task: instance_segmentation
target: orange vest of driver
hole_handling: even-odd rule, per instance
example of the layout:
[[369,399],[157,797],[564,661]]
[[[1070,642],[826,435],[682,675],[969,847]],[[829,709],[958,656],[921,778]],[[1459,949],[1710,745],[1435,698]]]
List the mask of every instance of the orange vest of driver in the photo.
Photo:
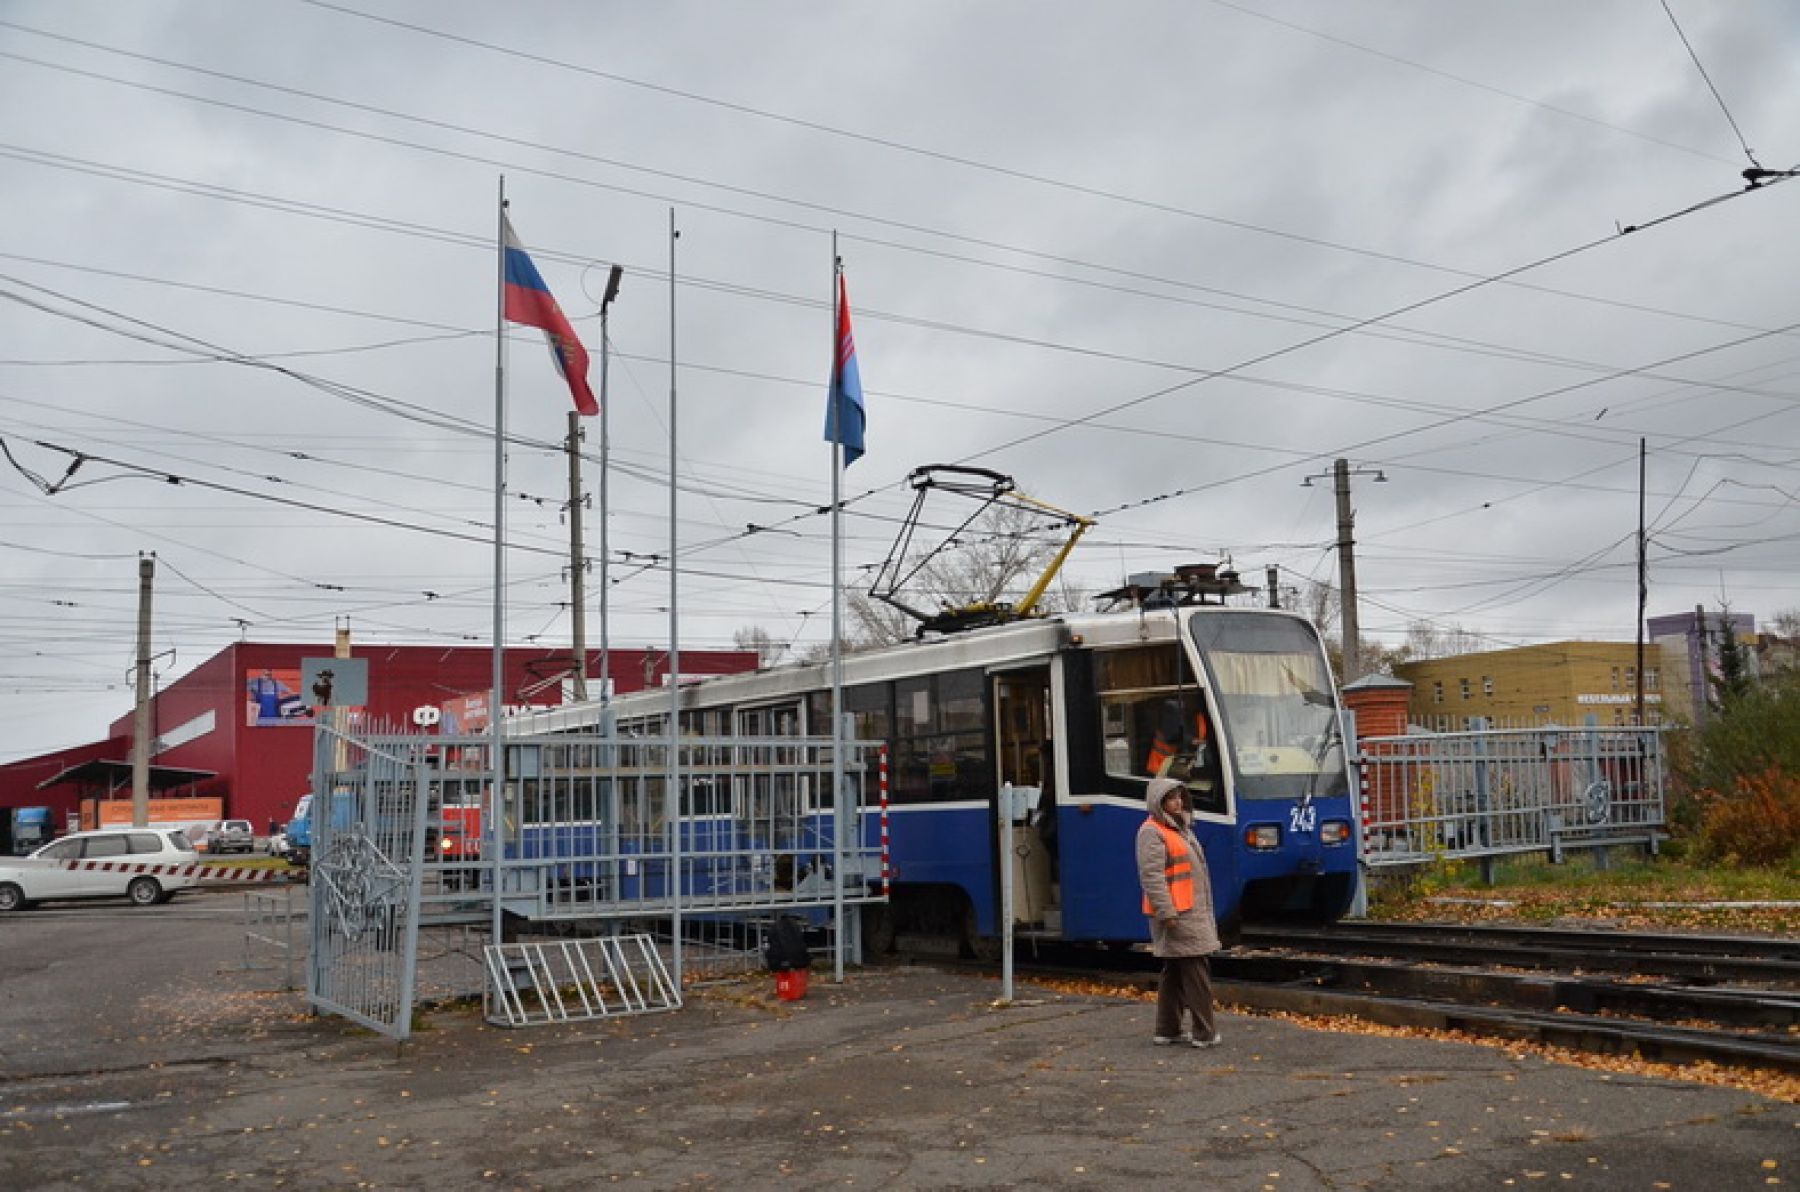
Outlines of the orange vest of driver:
[[[1176,744],[1165,739],[1159,732],[1154,738],[1146,759],[1146,772],[1153,777],[1161,775],[1163,766],[1178,753]],[[1208,736],[1207,722],[1204,713],[1196,713],[1194,720],[1194,738],[1197,742],[1204,743]]]
[[[1186,839],[1182,833],[1171,828],[1152,817],[1146,821],[1161,833],[1167,852],[1164,873],[1173,904],[1178,913],[1184,913],[1194,908],[1193,865]],[[1142,901],[1143,914],[1150,915],[1155,913],[1147,894]]]

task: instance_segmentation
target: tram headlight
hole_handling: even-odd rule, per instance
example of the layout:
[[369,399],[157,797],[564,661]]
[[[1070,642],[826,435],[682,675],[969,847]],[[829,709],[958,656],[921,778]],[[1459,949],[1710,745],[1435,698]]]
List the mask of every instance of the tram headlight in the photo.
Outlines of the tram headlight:
[[1339,845],[1347,843],[1351,837],[1351,825],[1348,821],[1340,820],[1327,820],[1320,826],[1320,838],[1322,843],[1326,845]]
[[1244,841],[1247,847],[1254,851],[1272,851],[1280,847],[1281,839],[1281,831],[1279,826],[1274,824],[1247,825],[1244,834]]

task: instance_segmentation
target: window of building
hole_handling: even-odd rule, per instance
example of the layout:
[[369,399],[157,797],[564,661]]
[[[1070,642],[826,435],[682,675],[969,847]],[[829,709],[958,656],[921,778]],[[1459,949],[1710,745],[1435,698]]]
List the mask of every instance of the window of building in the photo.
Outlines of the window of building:
[[1616,691],[1621,690],[1620,681],[1620,669],[1616,666],[1611,668],[1610,674],[1611,690]]
[[1433,688],[1432,703],[1441,705],[1444,701],[1444,689],[1442,681],[1433,681]]
[[1645,678],[1645,686],[1647,691],[1655,691],[1659,689],[1659,670],[1655,667],[1646,667],[1644,672]]
[[1483,695],[1490,698],[1494,696],[1494,681],[1492,677],[1484,675],[1482,678]]
[[1466,701],[1472,699],[1472,685],[1471,680],[1467,678],[1459,679],[1461,700]]
[[1625,668],[1625,685],[1627,690],[1635,691],[1637,680],[1637,672],[1635,666],[1629,666]]

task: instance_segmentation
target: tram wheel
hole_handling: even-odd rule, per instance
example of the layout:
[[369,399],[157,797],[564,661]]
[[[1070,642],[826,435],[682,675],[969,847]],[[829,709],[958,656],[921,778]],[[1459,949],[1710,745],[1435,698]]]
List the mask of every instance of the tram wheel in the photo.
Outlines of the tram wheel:
[[869,958],[883,957],[894,953],[896,945],[898,917],[897,908],[891,902],[886,904],[871,904],[864,907],[862,919],[863,943],[865,953]]
[[961,951],[964,957],[986,962],[998,961],[1001,957],[1003,946],[1001,939],[980,935],[978,920],[972,902],[965,902],[962,924],[961,941]]

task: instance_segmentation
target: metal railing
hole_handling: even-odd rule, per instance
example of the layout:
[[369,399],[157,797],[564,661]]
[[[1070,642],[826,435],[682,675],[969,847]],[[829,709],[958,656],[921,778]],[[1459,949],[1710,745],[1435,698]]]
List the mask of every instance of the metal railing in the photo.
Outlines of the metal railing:
[[[301,925],[306,919],[306,903],[295,894],[305,888],[290,884],[268,892],[249,892],[244,895],[245,953],[242,968],[247,970],[276,967],[283,972],[283,990],[298,989],[297,964],[306,947]],[[277,958],[272,961],[258,957],[267,952],[274,952]]]
[[[782,913],[802,913],[813,928],[831,921],[838,958],[857,947],[856,904],[882,900],[885,840],[863,798],[864,781],[877,781],[877,742],[846,742],[840,807],[834,793],[834,742],[829,738],[758,736],[646,736],[600,732],[504,738],[506,781],[494,799],[493,738],[384,731],[345,733],[323,724],[317,730],[310,824],[313,854],[307,990],[310,1003],[401,1039],[407,1037],[421,960],[460,979],[472,932],[488,931],[487,948],[539,933],[612,938],[635,925],[666,925],[673,981],[681,985],[690,952],[701,970],[747,968],[748,951],[694,940],[716,921],[723,942],[742,943],[746,929]],[[456,965],[430,963],[435,951],[420,952],[420,934],[461,938],[440,950]],[[489,965],[485,991],[491,998],[499,979]]]
[[1654,850],[1665,828],[1665,767],[1661,730],[1654,728],[1554,727],[1366,738],[1359,743],[1363,863],[1373,867],[1544,851],[1560,862],[1564,850],[1637,843]]
[[881,844],[862,832],[862,772],[874,746],[856,742],[847,749],[844,819],[834,815],[830,738],[682,737],[678,744],[676,797],[669,796],[670,757],[667,739],[590,736],[508,742],[510,780],[496,831],[500,858],[427,864],[427,874],[437,871],[447,901],[465,900],[470,889],[498,889],[508,910],[534,920],[598,918],[822,906],[880,898]]

